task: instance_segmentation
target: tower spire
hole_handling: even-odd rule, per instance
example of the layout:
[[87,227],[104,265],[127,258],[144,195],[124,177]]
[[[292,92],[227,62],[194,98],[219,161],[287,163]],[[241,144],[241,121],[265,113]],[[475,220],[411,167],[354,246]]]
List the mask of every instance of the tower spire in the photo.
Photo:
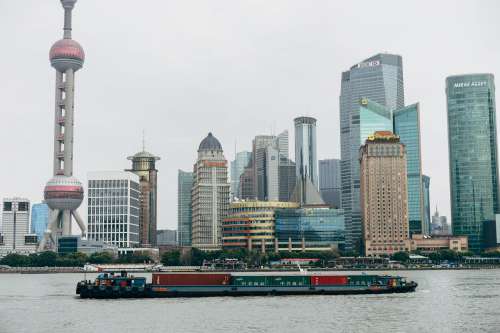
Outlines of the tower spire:
[[72,21],[72,10],[77,0],[61,0],[61,3],[63,7],[65,12],[64,21],[64,36],[63,34],[64,39],[71,39]]
[[142,135],[142,151],[145,151],[145,131],[143,128]]

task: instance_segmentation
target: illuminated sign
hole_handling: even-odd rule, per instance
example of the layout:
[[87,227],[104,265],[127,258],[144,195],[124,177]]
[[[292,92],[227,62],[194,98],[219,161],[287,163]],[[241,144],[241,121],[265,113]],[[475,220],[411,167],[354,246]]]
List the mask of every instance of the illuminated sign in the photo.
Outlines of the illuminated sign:
[[381,64],[380,60],[372,60],[374,61],[370,61],[358,64],[357,66],[358,68],[371,67],[379,66]]
[[476,87],[480,87],[487,86],[487,82],[485,81],[472,81],[468,82],[460,82],[454,83],[454,88],[461,88]]

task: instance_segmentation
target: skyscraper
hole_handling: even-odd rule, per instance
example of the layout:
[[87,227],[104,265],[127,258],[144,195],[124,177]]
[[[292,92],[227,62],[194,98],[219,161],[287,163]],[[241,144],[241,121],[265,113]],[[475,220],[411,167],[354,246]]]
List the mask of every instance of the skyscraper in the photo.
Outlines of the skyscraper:
[[410,251],[408,215],[408,207],[406,154],[404,145],[399,142],[399,138],[390,131],[380,131],[375,133],[366,140],[366,144],[360,148],[361,156],[360,177],[362,217],[364,245],[366,255],[388,255],[400,251]]
[[125,170],[133,173],[139,176],[140,183],[140,217],[139,221],[140,227],[140,245],[144,247],[156,246],[157,216],[157,175],[158,171],[155,166],[156,161],[161,158],[146,151],[143,142],[143,150],[130,157],[126,158],[132,161],[132,168]]
[[270,201],[279,201],[279,179],[280,152],[277,142],[274,142],[266,147],[265,154],[265,175],[266,183],[265,200]]
[[57,246],[57,237],[71,235],[71,216],[73,216],[81,229],[82,234],[85,234],[85,224],[76,210],[83,200],[83,190],[82,185],[73,175],[74,90],[74,76],[76,71],[83,67],[85,56],[84,52],[80,44],[71,38],[72,26],[72,10],[77,0],[60,0],[65,12],[64,21],[64,33],[62,39],[53,44],[48,55],[52,66],[56,71],[55,100],[53,177],[46,185],[44,192],[44,198],[50,209],[49,225],[39,246],[42,250],[50,238],[53,246]]
[[226,216],[229,206],[229,187],[227,169],[227,162],[224,156],[222,147],[219,141],[210,132],[207,137],[201,141],[198,150],[198,157],[193,169],[192,208],[192,246],[204,250],[216,250],[221,248],[221,231],[222,221]]
[[192,208],[191,193],[193,186],[193,172],[186,172],[178,169],[178,190],[177,194],[178,200],[177,208],[178,228],[178,240],[179,246],[191,246],[192,228]]
[[424,216],[423,223],[423,234],[426,235],[430,235],[431,233],[431,226],[430,203],[430,177],[425,175],[422,175],[422,179],[423,207]]
[[285,156],[280,156],[279,169],[279,201],[283,202],[287,202],[291,199],[295,186],[296,182],[295,169],[296,168],[295,163],[288,158],[284,157]]
[[419,103],[418,103],[395,110],[393,114],[394,126],[394,133],[399,136],[401,143],[405,145],[407,162],[408,192],[408,209],[409,217],[410,235],[417,234],[428,233],[428,224],[426,225],[424,214],[424,198],[422,190],[423,188],[422,180],[420,130]]
[[37,243],[37,238],[35,234],[29,234],[30,201],[27,199],[15,197],[16,198],[7,198],[3,199],[2,220],[2,227],[3,245],[0,243],[0,258],[10,253],[27,254],[35,252]]
[[341,200],[341,189],[340,166],[340,159],[325,159],[323,160],[319,160],[319,183],[320,193],[325,203],[335,208],[340,208]]
[[347,246],[349,250],[358,250],[361,244],[361,227],[359,193],[359,148],[365,142],[360,139],[360,112],[359,101],[364,98],[380,104],[390,110],[403,107],[404,103],[403,75],[402,60],[401,56],[389,54],[378,54],[352,66],[349,70],[342,73],[341,84],[340,107],[341,155],[342,205],[344,210],[347,236]]
[[45,203],[32,204],[31,225],[31,233],[36,234],[39,241],[41,241],[44,235],[44,233],[47,229],[49,221],[49,206]]
[[482,246],[483,222],[487,220],[495,220],[495,213],[499,213],[497,140],[495,94],[494,78],[492,74],[471,74],[451,76],[446,79],[448,134],[451,208],[453,235],[468,235],[470,251],[481,252]]
[[311,117],[298,117],[294,119],[295,127],[295,146],[296,178],[302,178],[309,179],[316,189],[318,189],[318,166],[316,140],[316,119]]
[[138,247],[140,243],[140,192],[139,177],[133,173],[121,171],[97,171],[88,173],[88,186],[87,190],[88,204],[88,238],[92,240],[99,241],[114,245],[120,248]]
[[246,167],[248,167],[251,160],[252,153],[247,151],[242,151],[237,153],[236,152],[235,160],[231,162],[231,172],[230,176],[231,186],[231,199],[233,200],[237,197],[239,197],[239,192],[240,178],[244,171]]
[[255,195],[254,195],[257,200],[267,200],[266,156],[266,148],[274,142],[275,142],[276,138],[274,135],[259,135],[254,138],[252,146],[253,146],[252,157],[254,176],[254,187]]

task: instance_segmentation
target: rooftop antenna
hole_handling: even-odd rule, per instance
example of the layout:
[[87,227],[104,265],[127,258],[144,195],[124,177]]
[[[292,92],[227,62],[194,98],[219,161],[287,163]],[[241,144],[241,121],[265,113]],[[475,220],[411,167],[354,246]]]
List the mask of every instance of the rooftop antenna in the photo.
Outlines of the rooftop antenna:
[[142,151],[145,151],[145,131],[143,128],[142,133]]

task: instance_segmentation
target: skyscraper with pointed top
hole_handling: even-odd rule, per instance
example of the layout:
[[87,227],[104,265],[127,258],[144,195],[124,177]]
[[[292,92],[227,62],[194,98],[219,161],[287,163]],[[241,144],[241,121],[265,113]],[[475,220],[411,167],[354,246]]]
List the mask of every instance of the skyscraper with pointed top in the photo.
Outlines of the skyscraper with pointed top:
[[161,158],[145,151],[145,143],[143,137],[143,146],[141,151],[132,156],[129,156],[127,159],[132,161],[132,168],[127,170],[139,176],[140,184],[140,203],[139,234],[140,246],[145,247],[152,247],[156,246],[157,218],[157,176],[156,161]]

